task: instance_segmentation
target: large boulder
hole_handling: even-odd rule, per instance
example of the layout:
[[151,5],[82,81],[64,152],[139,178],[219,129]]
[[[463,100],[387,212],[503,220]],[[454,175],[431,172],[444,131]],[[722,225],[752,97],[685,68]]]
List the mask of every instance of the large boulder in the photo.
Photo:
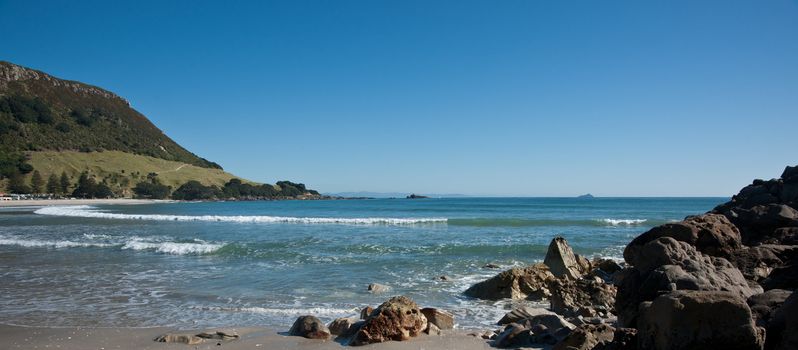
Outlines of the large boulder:
[[404,296],[398,296],[390,299],[382,304],[374,310],[355,334],[352,338],[349,344],[357,346],[394,340],[395,341],[403,341],[419,335],[427,328],[428,321],[416,303],[409,298]]
[[359,325],[358,320],[354,317],[345,317],[343,318],[338,318],[332,321],[328,326],[328,328],[331,334],[337,336],[344,338],[351,336],[357,330]]
[[624,258],[629,263],[635,265],[640,251],[645,244],[661,237],[670,237],[676,240],[688,243],[696,247],[698,251],[708,255],[728,258],[732,256],[734,252],[741,247],[741,235],[739,229],[724,216],[719,214],[706,214],[695,216],[691,216],[680,222],[661,225],[653,228],[637,237],[626,246],[624,253]]
[[586,266],[582,260],[575,255],[571,247],[563,237],[555,237],[550,243],[544,262],[554,276],[559,278],[564,277],[572,279],[579,279],[590,267],[589,261]]
[[667,237],[661,237],[645,244],[632,259],[637,265],[621,272],[618,277],[618,292],[616,296],[616,308],[621,326],[633,327],[637,318],[639,303],[652,300],[660,294],[667,292],[680,290],[728,291],[744,300],[748,297],[762,292],[761,287],[749,285],[740,271],[726,259],[704,255],[690,244]]
[[746,279],[758,282],[768,277],[774,269],[785,265],[794,260],[798,260],[798,246],[788,245],[766,244],[749,247],[744,247],[736,251],[734,255],[729,259],[743,274]]
[[546,265],[538,263],[524,268],[513,268],[503,272],[485,281],[476,284],[467,289],[464,294],[468,296],[481,299],[494,300],[507,298],[514,299],[521,299],[538,300],[546,298],[552,295],[547,285],[555,278]]
[[743,350],[762,349],[764,344],[764,332],[754,324],[750,309],[743,299],[731,292],[709,291],[677,291],[656,297],[653,302],[646,302],[641,305],[638,326],[638,346],[642,349],[667,350],[684,349],[708,349]]
[[288,334],[292,336],[300,336],[311,339],[326,339],[330,338],[331,334],[329,330],[317,317],[309,315],[298,317],[290,329]]
[[751,296],[747,299],[747,303],[758,326],[768,328],[771,319],[787,298],[791,295],[791,291],[779,289],[775,289]]
[[798,289],[798,260],[787,265],[781,266],[773,269],[766,279],[765,279],[760,283],[766,290],[775,289],[789,289],[793,290]]
[[551,282],[551,287],[552,295],[550,299],[550,303],[552,311],[565,316],[570,317],[582,316],[586,317],[601,316],[606,317],[614,310],[616,289],[615,286],[599,281],[587,279],[575,280],[559,279]]
[[433,324],[441,330],[449,330],[454,328],[454,316],[450,313],[440,309],[434,308],[424,308],[420,311],[427,319],[428,323]]

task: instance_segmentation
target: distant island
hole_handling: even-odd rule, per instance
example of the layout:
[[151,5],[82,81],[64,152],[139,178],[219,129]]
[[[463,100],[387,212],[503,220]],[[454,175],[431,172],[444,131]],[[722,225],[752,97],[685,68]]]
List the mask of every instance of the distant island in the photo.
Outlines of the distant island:
[[14,194],[13,198],[122,198],[202,200],[320,199],[328,198],[300,183],[281,181],[274,184],[262,184],[240,178],[223,170],[220,165],[195,155],[167,136],[148,119],[130,106],[127,100],[109,91],[84,83],[59,79],[46,73],[0,60],[0,194]]
[[594,196],[592,194],[588,193],[589,194],[586,194],[582,195],[576,197],[578,198],[584,198],[588,199],[590,198],[594,198]]
[[413,194],[406,196],[406,199],[419,199],[430,198],[427,196]]

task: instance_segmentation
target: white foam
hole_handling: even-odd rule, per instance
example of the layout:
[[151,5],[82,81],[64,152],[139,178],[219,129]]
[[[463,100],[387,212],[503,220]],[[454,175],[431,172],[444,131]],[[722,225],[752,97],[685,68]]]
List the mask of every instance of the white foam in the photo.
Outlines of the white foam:
[[288,223],[311,224],[327,224],[382,225],[408,225],[426,223],[445,223],[447,218],[339,218],[305,217],[257,216],[231,216],[209,215],[194,216],[182,215],[138,214],[126,214],[101,212],[90,206],[54,206],[37,209],[35,214],[60,216],[94,218],[163,221],[197,221],[220,222],[255,223]]
[[639,225],[644,223],[648,220],[646,219],[618,219],[604,218],[606,219],[601,219],[600,221],[614,226],[625,225]]
[[0,237],[0,245],[13,245],[32,248],[35,247],[69,248],[76,247],[108,247],[112,244],[91,242],[79,242],[67,240],[54,241],[30,239],[22,239],[2,236],[4,237]]
[[231,312],[242,312],[282,316],[292,316],[311,315],[323,317],[341,317],[349,315],[354,315],[359,313],[359,308],[332,308],[322,307],[300,308],[277,308],[255,307],[231,307],[227,308],[221,307],[202,307],[201,310]]
[[225,245],[205,242],[193,243],[163,242],[149,242],[138,238],[134,238],[126,242],[122,248],[123,249],[140,250],[150,250],[162,253],[178,255],[199,254],[207,254],[212,253],[223,247]]

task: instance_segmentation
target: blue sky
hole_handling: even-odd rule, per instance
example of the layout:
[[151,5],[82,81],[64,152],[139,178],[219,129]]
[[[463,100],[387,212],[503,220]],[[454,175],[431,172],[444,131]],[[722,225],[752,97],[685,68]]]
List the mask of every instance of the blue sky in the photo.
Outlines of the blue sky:
[[174,1],[166,2],[16,1],[0,0],[0,58],[62,77],[97,85],[118,93],[180,144],[242,177],[258,181],[296,180],[325,192],[364,190],[532,196],[567,196],[590,192],[596,195],[632,196],[731,195],[754,178],[778,177],[785,165],[798,163],[798,1],[284,1],[232,2]]

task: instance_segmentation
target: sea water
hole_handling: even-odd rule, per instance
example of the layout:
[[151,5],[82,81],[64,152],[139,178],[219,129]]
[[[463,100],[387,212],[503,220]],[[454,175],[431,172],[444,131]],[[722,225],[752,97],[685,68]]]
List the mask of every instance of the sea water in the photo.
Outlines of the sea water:
[[[482,267],[490,262],[504,269],[543,261],[551,238],[563,235],[578,254],[622,260],[622,248],[636,236],[654,226],[710,210],[727,198],[439,198],[350,200],[171,203],[136,205],[0,208],[0,323],[36,326],[141,327],[156,326],[195,328],[219,326],[266,326],[286,330],[297,316],[312,313],[326,322],[338,317],[358,315],[361,307],[378,305],[392,295],[408,295],[421,305],[451,310],[460,328],[480,328],[492,325],[510,308],[521,302],[475,300],[461,294],[468,287],[501,271]],[[386,284],[391,290],[380,295],[366,291],[369,283]]]

